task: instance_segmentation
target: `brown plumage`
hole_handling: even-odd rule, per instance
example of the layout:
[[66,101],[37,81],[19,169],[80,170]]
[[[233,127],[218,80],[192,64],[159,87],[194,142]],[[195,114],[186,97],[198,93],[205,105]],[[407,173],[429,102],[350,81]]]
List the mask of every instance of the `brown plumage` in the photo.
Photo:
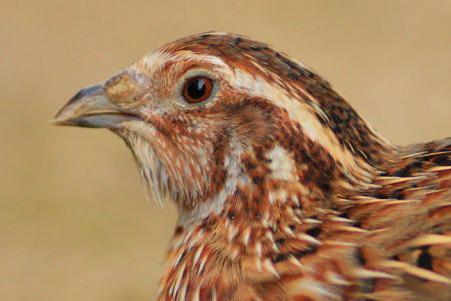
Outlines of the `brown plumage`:
[[180,214],[167,256],[167,267],[160,284],[159,300],[201,301],[228,300],[236,301],[273,300],[323,301],[328,300],[451,300],[451,139],[403,147],[394,146],[376,133],[328,83],[307,67],[264,44],[237,35],[221,33],[206,33],[179,40],[145,56],[106,81],[80,91],[56,116],[56,124],[107,128],[123,138],[133,153],[150,197],[159,202],[169,198],[177,204]]

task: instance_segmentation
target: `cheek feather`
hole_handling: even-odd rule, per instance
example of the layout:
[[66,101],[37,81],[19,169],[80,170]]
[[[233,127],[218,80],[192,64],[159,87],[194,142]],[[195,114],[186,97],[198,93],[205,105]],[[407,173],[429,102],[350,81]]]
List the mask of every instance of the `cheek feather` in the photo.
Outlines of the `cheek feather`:
[[[144,182],[150,193],[159,203],[168,196],[185,208],[191,210],[195,204],[207,202],[221,190],[227,180],[226,176],[227,172],[233,169],[237,172],[238,163],[230,159],[226,153],[230,148],[229,139],[225,134],[216,128],[220,123],[209,121],[204,122],[202,127],[191,128],[187,125],[192,123],[189,116],[167,116],[163,119],[154,116],[146,122],[131,122],[127,124],[127,130],[121,135],[126,139],[136,155]],[[230,184],[224,190],[228,195],[230,188]],[[211,123],[209,127],[205,125]]]
[[129,131],[121,131],[119,134],[125,141],[132,151],[140,173],[142,178],[144,187],[149,200],[156,202],[160,207],[166,199],[170,198],[169,189],[169,178],[167,172],[154,149],[150,147],[145,140]]

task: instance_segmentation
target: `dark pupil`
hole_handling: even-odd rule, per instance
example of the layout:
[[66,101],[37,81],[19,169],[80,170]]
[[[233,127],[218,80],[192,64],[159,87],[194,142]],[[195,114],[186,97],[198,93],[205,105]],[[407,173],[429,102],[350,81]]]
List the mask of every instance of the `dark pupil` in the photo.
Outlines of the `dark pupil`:
[[203,79],[195,79],[191,81],[188,86],[188,95],[193,99],[197,99],[203,97],[203,94],[204,96],[206,90],[205,85],[205,83]]

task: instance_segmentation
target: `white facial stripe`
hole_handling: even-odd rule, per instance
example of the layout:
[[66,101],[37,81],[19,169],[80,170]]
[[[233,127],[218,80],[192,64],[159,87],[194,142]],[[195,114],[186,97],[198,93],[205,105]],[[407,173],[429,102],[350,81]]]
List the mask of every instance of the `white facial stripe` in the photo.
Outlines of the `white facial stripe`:
[[232,142],[230,149],[234,150],[229,157],[226,158],[224,162],[224,167],[227,172],[227,178],[224,185],[219,193],[216,194],[213,198],[202,203],[190,211],[180,211],[178,225],[188,228],[194,223],[199,221],[212,214],[219,214],[224,207],[225,202],[236,190],[238,186],[246,186],[250,183],[250,179],[244,174],[241,171],[240,165],[241,161],[240,159],[242,151],[241,147],[237,144]]
[[271,170],[271,174],[270,176],[274,179],[285,181],[295,181],[296,177],[295,173],[296,171],[295,167],[295,163],[291,156],[285,149],[278,145],[277,145],[267,153],[267,158],[271,160],[269,166]]
[[[283,89],[277,85],[273,85],[269,83],[263,78],[259,76],[254,76],[242,70],[234,70],[233,74],[231,77],[231,85],[247,94],[268,99],[273,103],[279,107],[286,109],[290,118],[298,122],[302,126],[304,133],[313,141],[317,143],[330,152],[331,156],[337,161],[342,163],[345,168],[349,171],[353,171],[358,169],[354,155],[345,148],[341,147],[337,138],[330,128],[323,126],[318,119],[313,108],[304,102],[291,96]],[[308,96],[309,94],[304,92]]]

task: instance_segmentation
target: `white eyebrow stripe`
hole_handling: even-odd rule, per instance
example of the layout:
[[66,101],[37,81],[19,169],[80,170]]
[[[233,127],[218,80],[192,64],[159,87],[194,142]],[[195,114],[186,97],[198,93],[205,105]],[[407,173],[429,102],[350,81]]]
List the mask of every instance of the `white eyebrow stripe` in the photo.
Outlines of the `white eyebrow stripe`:
[[[253,96],[267,99],[277,106],[286,110],[290,118],[300,124],[304,132],[310,139],[323,147],[336,161],[341,163],[348,171],[352,173],[360,168],[357,163],[353,154],[346,148],[340,147],[340,142],[336,136],[329,127],[325,127],[317,117],[316,113],[325,114],[322,110],[318,111],[319,107],[313,107],[301,99],[289,94],[286,90],[278,85],[272,85],[264,78],[258,75],[254,76],[244,70],[234,69],[231,78],[230,76],[231,85],[242,92]],[[305,93],[307,97],[311,97],[309,93]]]

